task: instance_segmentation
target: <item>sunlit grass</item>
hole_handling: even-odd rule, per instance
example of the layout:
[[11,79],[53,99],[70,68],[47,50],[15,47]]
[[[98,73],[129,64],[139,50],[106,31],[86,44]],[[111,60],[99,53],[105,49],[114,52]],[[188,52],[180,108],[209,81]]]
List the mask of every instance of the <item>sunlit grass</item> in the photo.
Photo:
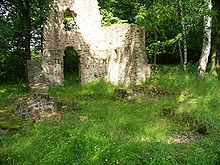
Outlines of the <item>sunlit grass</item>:
[[0,84],[0,107],[4,106],[3,105],[3,102],[7,99],[9,99],[15,96],[17,96],[22,95],[26,93],[25,85],[23,84],[19,84],[17,85],[11,85],[5,86],[7,85],[3,85],[1,86]]
[[[0,155],[2,164],[92,164],[96,165],[109,164],[151,164],[155,165],[162,164],[196,164],[200,165],[220,163],[220,102],[220,83],[218,79],[208,76],[203,79],[197,78],[194,74],[190,73],[186,74],[175,68],[171,70],[168,68],[165,73],[161,73],[154,75],[146,85],[159,86],[169,91],[172,94],[158,98],[153,98],[147,97],[140,99],[129,101],[124,101],[116,98],[114,92],[115,87],[112,84],[106,83],[102,80],[96,81],[86,85],[73,84],[49,90],[52,96],[61,100],[70,102],[74,101],[78,103],[79,109],[68,109],[64,114],[61,120],[47,120],[36,123],[29,121],[24,122],[19,132],[15,134],[2,135],[0,143],[1,147]],[[190,143],[182,144],[175,143],[167,144],[166,140],[172,136],[178,134],[186,134],[196,130],[191,130],[194,120],[206,125],[208,131],[207,135],[196,141]],[[4,96],[4,100],[13,96],[24,94],[23,90],[12,90],[9,92],[10,87],[0,87],[1,92]],[[175,113],[172,115],[161,115],[162,109],[170,109]]]

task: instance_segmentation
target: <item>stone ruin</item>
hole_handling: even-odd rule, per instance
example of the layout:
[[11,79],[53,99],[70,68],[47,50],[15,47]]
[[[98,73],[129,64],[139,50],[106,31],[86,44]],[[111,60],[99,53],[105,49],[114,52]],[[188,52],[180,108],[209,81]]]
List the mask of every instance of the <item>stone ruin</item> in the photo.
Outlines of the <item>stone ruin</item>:
[[11,99],[8,101],[16,105],[17,106],[12,109],[13,114],[24,119],[28,118],[32,118],[34,122],[43,119],[57,119],[61,117],[62,117],[63,112],[67,110],[68,109],[74,110],[78,110],[79,108],[78,104],[76,103],[74,99],[72,99],[67,102],[63,100],[59,100],[52,97],[47,94],[32,94],[30,95],[22,96]]
[[[48,86],[55,86],[63,84],[64,78],[64,62],[63,58],[65,55],[66,48],[72,48],[77,54],[79,58],[79,78],[82,83],[87,83],[99,78],[103,78],[107,81],[111,82],[116,85],[121,84],[129,85],[134,84],[139,84],[145,81],[150,75],[145,52],[145,30],[142,28],[134,24],[119,24],[103,28],[101,25],[102,16],[100,14],[99,8],[97,0],[54,0],[53,4],[51,5],[48,18],[44,26],[44,35],[43,54],[40,61],[42,72],[39,72],[39,75],[43,75],[45,81]],[[31,88],[35,88],[36,84],[43,84],[42,82],[38,82],[39,76],[34,76],[33,74],[29,76]],[[67,12],[72,18],[69,23],[73,27],[67,30],[64,23],[64,16]]]

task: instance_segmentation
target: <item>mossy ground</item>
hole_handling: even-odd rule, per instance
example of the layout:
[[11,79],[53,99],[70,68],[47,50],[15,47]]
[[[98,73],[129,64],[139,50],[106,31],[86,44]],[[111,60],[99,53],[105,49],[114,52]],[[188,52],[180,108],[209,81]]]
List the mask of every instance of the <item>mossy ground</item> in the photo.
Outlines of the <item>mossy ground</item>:
[[[18,132],[14,134],[10,134],[2,135],[0,143],[1,147],[0,154],[2,164],[92,164],[156,164],[196,164],[200,165],[211,164],[220,164],[220,80],[211,76],[207,76],[203,79],[197,78],[195,74],[181,72],[177,67],[172,67],[161,73],[156,73],[147,83],[142,85],[149,86],[158,87],[172,93],[158,97],[146,97],[138,99],[126,101],[117,98],[113,92],[116,87],[103,81],[97,81],[87,85],[71,84],[69,81],[66,86],[57,88],[51,90],[50,94],[57,99],[72,102],[77,102],[77,107],[70,107],[59,120],[45,120],[35,123],[29,120],[23,122]],[[202,137],[195,141],[183,144],[173,143],[168,144],[166,140],[175,135],[183,135],[189,133],[198,134],[196,124],[204,124],[207,130],[207,134],[202,135]],[[17,86],[14,96],[24,94],[23,89]],[[4,98],[1,102],[5,102],[10,95],[5,93]],[[6,87],[1,87],[2,92]]]
[[7,130],[7,129],[11,130],[14,129],[18,129],[20,125],[21,120],[18,119],[18,118],[11,114],[11,111],[7,109],[0,109],[0,128],[3,129]]
[[26,93],[25,86],[21,85],[10,85],[6,86],[6,85],[4,86],[0,86],[0,129],[5,130],[15,130],[19,128],[21,123],[21,120],[15,116],[11,113],[11,109],[13,109],[13,105],[12,103],[13,101],[11,99],[18,96],[23,95]]

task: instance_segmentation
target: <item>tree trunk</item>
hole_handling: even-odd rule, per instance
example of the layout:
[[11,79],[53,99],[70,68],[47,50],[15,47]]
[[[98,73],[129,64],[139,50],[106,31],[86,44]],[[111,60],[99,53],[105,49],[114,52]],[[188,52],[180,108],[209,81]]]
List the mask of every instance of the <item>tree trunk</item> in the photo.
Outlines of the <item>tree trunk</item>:
[[[212,19],[211,16],[205,16],[204,19],[204,31],[203,42],[203,46],[200,59],[199,64],[198,71],[198,75],[201,77],[203,77],[205,73],[207,66],[208,60],[209,54],[210,56],[211,44],[211,23]],[[212,10],[212,1],[210,0],[208,0],[208,9],[211,10]]]
[[217,62],[216,63],[217,67],[219,67],[220,59],[220,51],[218,49],[217,51],[217,55],[216,60]]
[[211,74],[215,76],[218,76],[217,69],[217,48],[215,44],[213,47],[213,51],[211,59]]
[[30,9],[30,5],[28,0],[26,0],[25,3],[25,7],[22,7],[22,16],[24,27],[24,44],[25,50],[26,60],[30,60],[31,58],[31,51],[30,47],[31,37],[31,24]]
[[212,46],[213,44],[212,49],[211,64],[211,71],[210,71],[212,75],[217,76],[218,76],[217,70],[219,53],[218,48],[220,44],[220,30],[216,32],[217,33],[213,35],[212,42]]
[[178,45],[180,58],[180,67],[183,68],[183,55],[181,46],[181,42],[182,41],[178,40]]
[[30,46],[31,38],[31,32],[32,28],[31,23],[30,6],[30,0],[22,0],[24,1],[20,1],[21,5],[20,8],[21,18],[23,22],[23,26],[24,28],[23,32],[24,40],[25,56],[26,57],[25,64],[26,79],[26,83],[27,89],[29,89],[29,85],[28,72],[27,61],[30,60],[31,60],[31,50]]
[[[155,65],[156,67],[157,61],[157,53],[158,55],[157,48],[158,50],[157,46],[158,45],[156,45],[154,57],[154,60],[153,65]],[[158,39],[158,36],[156,32],[154,32],[154,37],[156,43]]]
[[183,61],[182,65],[183,63],[182,67],[183,65],[183,70],[186,71],[187,65],[187,46],[186,35],[185,20],[183,14],[183,5],[182,0],[177,1],[179,2],[180,17],[181,19],[182,32],[183,42]]

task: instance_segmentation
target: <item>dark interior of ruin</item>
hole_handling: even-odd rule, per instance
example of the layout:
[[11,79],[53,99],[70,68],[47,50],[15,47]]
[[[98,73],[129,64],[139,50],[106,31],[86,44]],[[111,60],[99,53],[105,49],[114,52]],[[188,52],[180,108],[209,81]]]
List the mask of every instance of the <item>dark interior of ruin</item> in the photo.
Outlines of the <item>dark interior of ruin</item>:
[[64,76],[65,80],[70,80],[71,78],[71,81],[78,82],[80,81],[79,74],[79,57],[76,51],[74,51],[73,47],[67,47],[64,53],[66,55],[63,57],[64,65]]

